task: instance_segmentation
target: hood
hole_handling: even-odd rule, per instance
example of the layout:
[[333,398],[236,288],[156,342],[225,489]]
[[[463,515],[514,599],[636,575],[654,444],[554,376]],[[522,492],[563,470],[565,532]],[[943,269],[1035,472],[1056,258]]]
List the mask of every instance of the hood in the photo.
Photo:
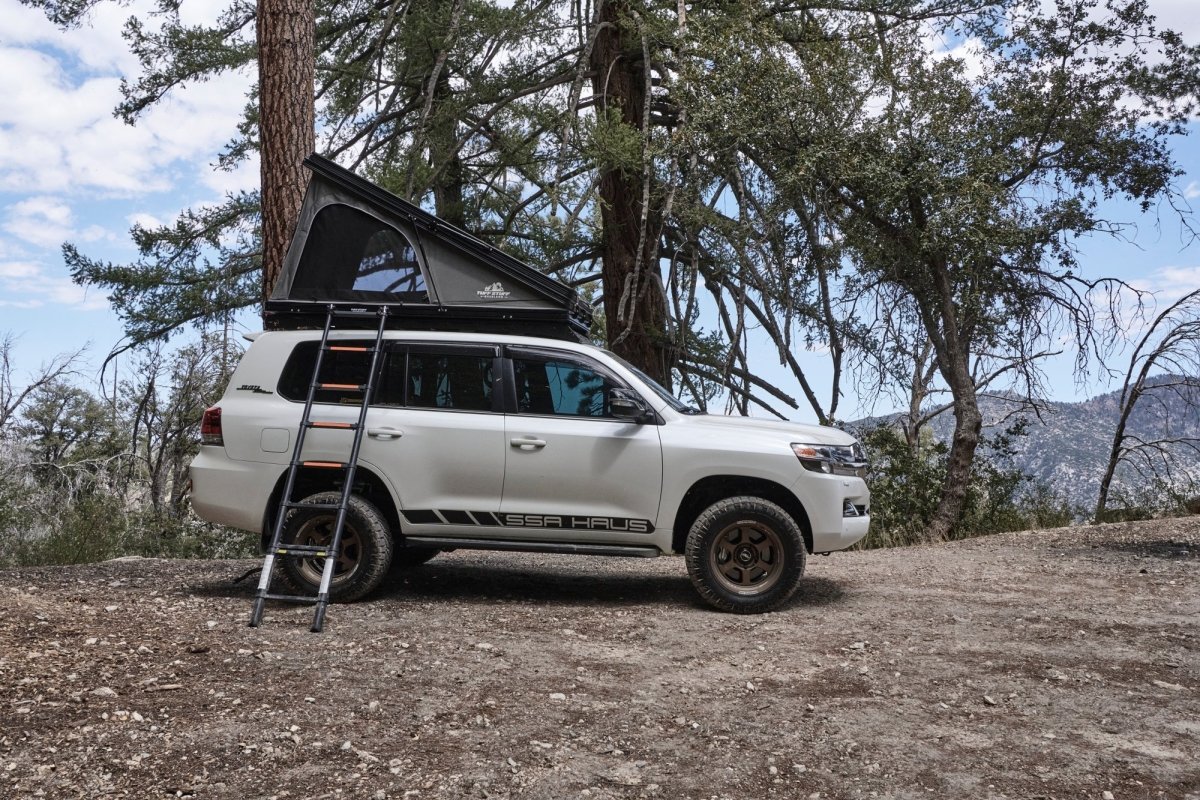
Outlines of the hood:
[[717,428],[726,431],[740,430],[765,434],[775,434],[787,438],[789,443],[797,442],[843,446],[849,446],[856,441],[854,437],[845,431],[830,427],[748,417],[705,414],[687,417],[689,423],[696,426]]

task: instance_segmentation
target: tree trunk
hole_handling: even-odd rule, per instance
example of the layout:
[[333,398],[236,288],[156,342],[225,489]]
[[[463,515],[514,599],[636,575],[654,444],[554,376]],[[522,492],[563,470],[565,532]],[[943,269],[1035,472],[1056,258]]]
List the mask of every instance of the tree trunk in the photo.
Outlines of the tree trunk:
[[937,304],[927,304],[926,298],[916,297],[918,308],[934,351],[939,371],[952,393],[955,424],[943,487],[937,508],[927,530],[929,541],[945,541],[959,522],[969,487],[975,454],[979,443],[982,424],[975,383],[970,370],[971,338],[961,319],[950,278],[948,264],[943,257],[933,257],[928,264],[935,296],[927,298]]
[[1121,411],[1114,433],[1109,456],[1099,488],[1098,498],[1092,521],[1096,524],[1102,522],[1115,470],[1121,461],[1127,423],[1133,409],[1145,389],[1145,377],[1154,360],[1148,360],[1140,372],[1137,379],[1131,387],[1127,376]]
[[435,118],[430,137],[430,151],[435,172],[434,191],[435,209],[437,216],[459,227],[465,228],[467,224],[464,201],[464,171],[457,140],[458,131],[455,118],[439,108],[440,104],[450,96],[451,90],[448,74],[443,69],[436,83],[433,113]]
[[945,541],[960,519],[970,482],[973,463],[979,442],[982,425],[982,416],[979,410],[975,390],[968,377],[967,388],[962,392],[951,383],[951,388],[954,399],[955,425],[947,467],[947,471],[938,505],[927,531],[929,541]]
[[[599,190],[602,229],[602,273],[608,347],[665,386],[670,387],[672,362],[666,336],[666,302],[658,263],[651,263],[657,231],[655,215],[642,206],[648,177],[642,171],[601,164]],[[607,114],[638,133],[638,138],[645,136],[644,117],[646,106],[646,64],[640,54],[641,47],[621,28],[631,20],[627,0],[602,0],[597,19],[600,27],[591,56],[593,91],[597,99],[597,114]]]
[[259,64],[262,265],[263,269],[262,294],[264,304],[278,279],[307,185],[307,175],[300,162],[315,149],[314,126],[314,5],[306,0],[260,0],[256,14]]

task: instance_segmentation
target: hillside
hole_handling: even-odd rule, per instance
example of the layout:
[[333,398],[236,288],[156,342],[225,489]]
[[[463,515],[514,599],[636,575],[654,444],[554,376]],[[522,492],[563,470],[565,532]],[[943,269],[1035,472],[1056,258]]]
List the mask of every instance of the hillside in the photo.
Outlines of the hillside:
[[[1038,412],[1014,410],[1018,405],[1015,398],[1003,395],[981,398],[981,407],[985,422],[985,435],[997,432],[996,422],[1006,427],[1019,419],[1027,421],[1027,435],[1015,441],[1018,451],[1013,465],[1063,495],[1073,504],[1090,512],[1095,503],[1119,413],[1120,391],[1113,391],[1076,403],[1050,402]],[[1147,439],[1160,438],[1165,430],[1176,436],[1200,437],[1200,415],[1174,394],[1162,393],[1154,398],[1144,397],[1135,410],[1127,429],[1129,433]],[[1176,485],[1186,492],[1190,481],[1195,494],[1195,483],[1200,481],[1200,459],[1183,449],[1178,449]],[[955,421],[949,411],[934,419],[931,428],[938,439],[949,441]],[[1118,473],[1119,482],[1135,491],[1146,482],[1127,470]],[[856,426],[887,420],[882,418],[851,423]]]

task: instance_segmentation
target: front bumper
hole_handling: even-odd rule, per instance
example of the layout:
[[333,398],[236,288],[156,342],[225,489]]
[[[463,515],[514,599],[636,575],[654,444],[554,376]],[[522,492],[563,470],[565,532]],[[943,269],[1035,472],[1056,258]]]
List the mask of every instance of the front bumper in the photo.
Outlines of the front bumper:
[[792,490],[805,508],[812,531],[812,552],[825,553],[848,548],[864,538],[868,532],[870,521],[870,493],[864,481],[857,477],[805,473],[793,486]]

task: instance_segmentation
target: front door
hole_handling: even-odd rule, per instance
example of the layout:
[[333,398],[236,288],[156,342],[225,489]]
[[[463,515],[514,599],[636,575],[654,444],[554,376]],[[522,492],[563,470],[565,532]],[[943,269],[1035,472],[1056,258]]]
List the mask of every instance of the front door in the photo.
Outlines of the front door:
[[522,538],[561,538],[565,529],[577,540],[638,543],[654,530],[661,493],[662,459],[658,426],[619,419],[608,413],[608,391],[624,385],[606,366],[578,354],[549,349],[510,347],[507,354],[511,357],[517,408],[504,418],[507,455],[500,520],[514,535],[520,530]]

